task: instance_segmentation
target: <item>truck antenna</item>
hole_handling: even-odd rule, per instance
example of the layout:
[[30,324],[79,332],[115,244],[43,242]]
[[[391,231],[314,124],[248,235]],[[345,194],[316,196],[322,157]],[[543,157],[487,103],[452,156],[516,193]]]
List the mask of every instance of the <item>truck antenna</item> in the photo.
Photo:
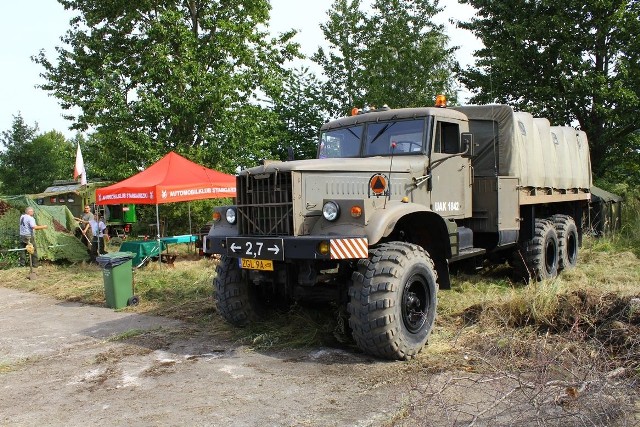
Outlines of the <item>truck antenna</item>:
[[387,200],[390,200],[391,196],[391,188],[392,190],[391,177],[393,160],[396,146],[397,146],[396,142],[392,142],[390,147],[391,147],[390,168],[389,167],[388,181],[387,198],[386,196],[385,201],[383,209],[386,208],[386,204]]

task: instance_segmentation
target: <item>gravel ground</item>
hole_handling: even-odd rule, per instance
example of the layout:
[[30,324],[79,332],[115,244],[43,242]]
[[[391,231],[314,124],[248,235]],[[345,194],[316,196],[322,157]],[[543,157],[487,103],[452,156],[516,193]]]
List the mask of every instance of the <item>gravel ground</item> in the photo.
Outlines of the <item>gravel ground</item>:
[[403,407],[403,387],[387,378],[400,362],[386,362],[339,350],[321,348],[310,351],[290,351],[279,353],[256,353],[171,319],[119,312],[106,308],[57,301],[47,297],[0,287],[0,424],[14,426],[57,425],[128,425],[297,426],[375,426],[388,424]]
[[419,363],[383,361],[356,353],[333,348],[271,352],[257,352],[178,320],[115,311],[107,308],[58,301],[41,295],[3,288],[0,283],[0,426],[381,426],[517,426],[640,426],[640,402],[634,389],[616,376],[578,382],[584,386],[577,392],[558,381],[537,381],[536,376],[504,372],[498,366],[484,374],[470,372],[472,357],[459,359],[460,369],[427,374]]

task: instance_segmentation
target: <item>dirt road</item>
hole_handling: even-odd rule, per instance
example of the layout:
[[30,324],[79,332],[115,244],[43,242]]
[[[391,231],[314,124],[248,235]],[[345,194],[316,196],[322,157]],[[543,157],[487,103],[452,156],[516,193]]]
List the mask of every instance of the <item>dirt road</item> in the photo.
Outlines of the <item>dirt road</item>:
[[[115,311],[106,308],[59,301],[39,295],[0,287],[0,426],[374,426],[530,426],[622,426],[639,425],[640,408],[634,383],[617,370],[605,375],[593,373],[583,379],[557,380],[548,369],[514,372],[501,369],[501,359],[486,360],[465,350],[447,355],[449,369],[437,372],[437,344],[424,355],[432,363],[388,362],[334,348],[272,352],[254,352],[209,331],[176,320]],[[475,367],[485,366],[482,373]]]
[[387,424],[402,406],[408,387],[389,380],[386,372],[399,362],[385,362],[335,349],[259,354],[201,331],[194,331],[190,325],[164,318],[116,312],[111,309],[57,301],[43,296],[0,288],[0,424],[14,426],[57,425],[154,425],[269,426],[377,426]]

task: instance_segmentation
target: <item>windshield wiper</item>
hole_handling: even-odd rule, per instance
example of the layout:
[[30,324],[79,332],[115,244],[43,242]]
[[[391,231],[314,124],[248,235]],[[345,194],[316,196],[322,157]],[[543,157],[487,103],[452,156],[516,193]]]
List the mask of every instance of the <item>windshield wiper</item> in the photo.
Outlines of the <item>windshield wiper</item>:
[[357,135],[352,129],[353,128],[346,128],[346,130],[350,132],[357,140],[360,140],[360,136]]
[[398,122],[393,122],[391,123],[387,123],[374,137],[370,142],[370,144],[372,144],[380,137],[390,128]]

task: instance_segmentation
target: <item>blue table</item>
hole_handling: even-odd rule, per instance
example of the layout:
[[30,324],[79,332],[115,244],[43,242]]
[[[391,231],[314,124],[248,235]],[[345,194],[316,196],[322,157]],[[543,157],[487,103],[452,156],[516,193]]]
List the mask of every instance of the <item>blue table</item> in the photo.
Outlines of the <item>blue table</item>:
[[196,241],[197,237],[198,236],[192,235],[179,235],[181,236],[161,237],[160,240],[166,244],[179,243],[191,243]]
[[163,243],[167,245],[167,255],[169,255],[168,244],[177,244],[181,243],[184,244],[188,244],[189,251],[191,249],[191,245],[195,243],[198,237],[194,235],[181,235],[177,236],[172,236],[159,238]]
[[134,267],[139,267],[143,265],[151,258],[159,256],[162,251],[166,249],[166,243],[161,240],[159,248],[158,242],[155,240],[147,240],[145,241],[126,241],[122,243],[119,249],[120,252],[130,252],[135,254],[135,255],[132,261]]

